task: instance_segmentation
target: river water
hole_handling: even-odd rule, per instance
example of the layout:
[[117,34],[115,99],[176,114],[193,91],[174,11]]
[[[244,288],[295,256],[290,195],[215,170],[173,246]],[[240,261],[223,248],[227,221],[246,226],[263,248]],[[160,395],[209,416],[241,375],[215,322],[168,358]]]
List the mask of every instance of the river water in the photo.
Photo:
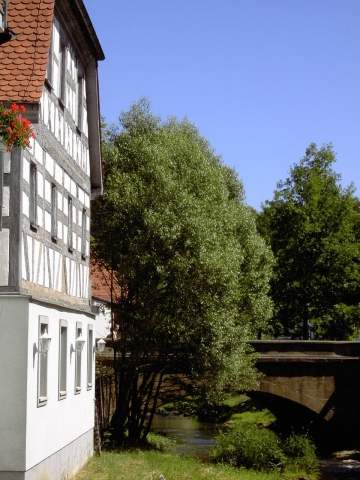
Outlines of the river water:
[[[153,424],[153,432],[163,434],[178,441],[173,451],[179,454],[194,456],[206,461],[210,451],[215,444],[215,437],[220,431],[219,427],[215,424],[200,422],[192,417],[186,417],[179,415],[170,415],[166,416],[156,415]],[[333,460],[321,459],[321,474],[318,480],[360,480],[360,461],[348,459],[342,460]]]

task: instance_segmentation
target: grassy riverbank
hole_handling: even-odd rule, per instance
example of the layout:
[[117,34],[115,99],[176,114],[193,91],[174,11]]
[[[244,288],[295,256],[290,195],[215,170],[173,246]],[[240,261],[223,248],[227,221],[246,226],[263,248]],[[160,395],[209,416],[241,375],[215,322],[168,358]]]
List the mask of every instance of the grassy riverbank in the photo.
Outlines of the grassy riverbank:
[[[312,473],[305,472],[303,464],[284,462],[285,470],[281,472],[277,470],[267,472],[236,468],[224,464],[204,463],[197,459],[178,455],[176,451],[176,440],[160,435],[150,434],[148,438],[148,447],[140,450],[113,452],[105,452],[99,457],[94,457],[77,476],[75,480],[159,480],[162,474],[166,480],[313,480],[317,478],[316,472]],[[257,426],[265,430],[273,424],[276,419],[267,409],[260,409],[253,405],[245,395],[237,395],[228,397],[220,407],[219,415],[224,423],[225,431],[231,432],[240,427]],[[181,412],[183,408],[193,416],[194,406],[183,401],[176,404],[169,404],[163,409],[169,413],[173,411]]]
[[295,480],[299,479],[314,480],[317,476],[310,476],[301,472],[264,473],[247,470],[235,469],[227,466],[206,464],[191,458],[178,456],[174,454],[151,451],[128,451],[116,453],[105,452],[99,457],[94,457],[77,476],[75,480],[158,480],[161,474],[168,480]]

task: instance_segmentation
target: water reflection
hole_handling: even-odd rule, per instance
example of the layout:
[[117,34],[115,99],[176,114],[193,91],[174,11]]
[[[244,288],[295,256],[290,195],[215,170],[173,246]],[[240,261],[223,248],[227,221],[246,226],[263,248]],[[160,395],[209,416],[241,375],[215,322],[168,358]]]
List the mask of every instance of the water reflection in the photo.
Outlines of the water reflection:
[[360,480],[360,462],[356,460],[348,459],[350,460],[325,460],[321,461],[321,475],[320,480]]
[[207,459],[210,451],[215,444],[215,437],[219,432],[219,427],[215,424],[200,422],[192,417],[186,417],[179,415],[171,415],[167,416],[155,415],[153,425],[153,432],[160,433],[176,440],[177,444],[174,450],[178,454],[194,456],[203,459]]

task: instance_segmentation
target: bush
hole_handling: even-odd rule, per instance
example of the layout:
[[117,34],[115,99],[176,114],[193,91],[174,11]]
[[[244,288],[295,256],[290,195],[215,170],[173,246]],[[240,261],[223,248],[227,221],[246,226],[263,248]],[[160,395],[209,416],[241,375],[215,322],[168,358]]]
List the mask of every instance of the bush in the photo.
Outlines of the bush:
[[293,434],[286,439],[283,445],[284,452],[288,458],[287,462],[288,466],[302,469],[308,472],[316,471],[318,468],[318,462],[315,445],[313,443],[306,435]]
[[217,444],[211,454],[212,459],[217,462],[221,462],[228,463],[234,466],[250,468],[257,470],[267,470],[280,469],[286,464],[286,457],[280,445],[279,439],[275,433],[268,429],[260,428],[255,425],[248,424],[244,424],[231,431],[224,433],[217,437]]

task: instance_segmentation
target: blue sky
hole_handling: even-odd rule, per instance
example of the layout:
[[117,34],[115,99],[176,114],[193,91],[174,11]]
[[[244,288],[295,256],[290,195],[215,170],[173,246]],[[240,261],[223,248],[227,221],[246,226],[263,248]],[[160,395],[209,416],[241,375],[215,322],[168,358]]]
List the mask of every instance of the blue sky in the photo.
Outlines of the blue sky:
[[230,0],[84,0],[106,54],[106,60],[100,65],[101,99],[102,113],[109,123],[117,121],[119,114],[142,96],[149,98],[154,112],[164,118],[174,115],[180,118],[186,117],[196,125],[225,163],[235,168],[244,184],[248,203],[257,208],[267,199],[272,197],[277,181],[286,177],[290,166],[299,160],[310,141],[320,144],[332,142],[338,158],[335,168],[342,176],[344,185],[353,182],[360,187],[359,149],[360,125],[360,0]]

